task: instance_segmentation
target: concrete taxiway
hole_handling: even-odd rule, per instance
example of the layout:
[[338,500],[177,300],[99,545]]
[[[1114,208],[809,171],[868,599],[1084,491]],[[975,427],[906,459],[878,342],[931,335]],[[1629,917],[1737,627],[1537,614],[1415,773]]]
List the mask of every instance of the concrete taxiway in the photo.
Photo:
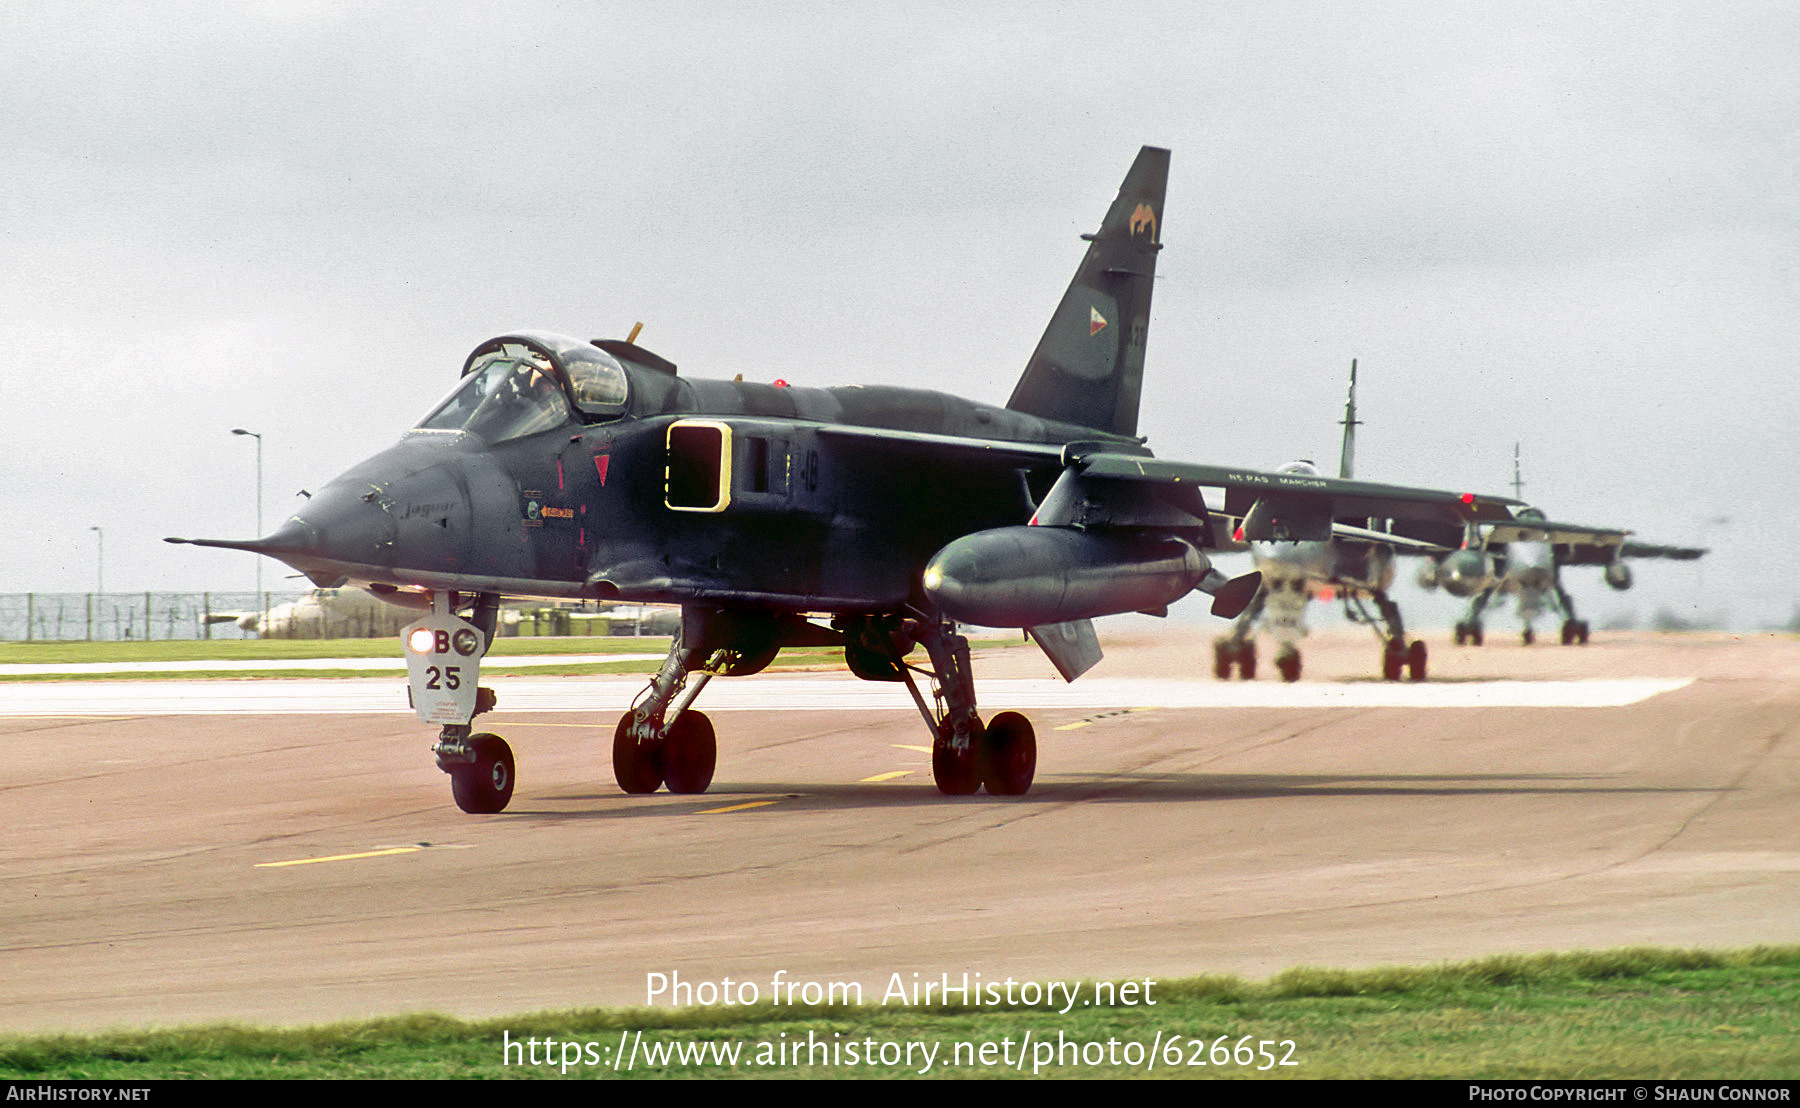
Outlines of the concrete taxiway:
[[1732,946],[1800,941],[1800,642],[1779,636],[1600,636],[1588,647],[1432,644],[1432,682],[1407,688],[1369,680],[1377,652],[1366,637],[1308,641],[1306,683],[1213,681],[1206,635],[1180,629],[1111,640],[1101,669],[1056,696],[1047,665],[1030,650],[986,651],[975,663],[984,713],[1025,706],[1039,730],[1039,781],[1024,799],[941,798],[931,784],[925,727],[903,694],[821,672],[714,682],[700,702],[719,731],[719,774],[705,797],[624,797],[611,782],[611,728],[639,681],[491,677],[502,707],[482,722],[514,745],[520,784],[508,812],[484,818],[459,813],[428,752],[434,734],[405,711],[397,681],[10,683],[0,731],[11,773],[0,788],[8,835],[0,851],[0,1029],[39,1030],[228,1019],[288,1023],[426,1009],[471,1016],[647,1000],[649,974],[719,984],[858,982],[871,1003],[893,982],[980,974],[982,981],[1271,973],[1296,964],[1370,965],[1629,944]]

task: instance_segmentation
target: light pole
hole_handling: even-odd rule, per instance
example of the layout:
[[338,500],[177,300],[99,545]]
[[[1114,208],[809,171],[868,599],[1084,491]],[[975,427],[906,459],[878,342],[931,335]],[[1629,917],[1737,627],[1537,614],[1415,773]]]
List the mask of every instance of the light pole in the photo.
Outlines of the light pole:
[[97,599],[103,596],[104,590],[104,532],[102,526],[90,526],[90,531],[96,532],[98,545],[97,560],[97,587],[95,597],[88,602],[87,609],[87,637],[90,642],[93,637],[93,627],[94,605]]
[[[263,479],[262,451],[263,439],[261,434],[241,428],[232,429],[232,434],[238,436],[248,436],[256,439],[256,463],[257,467],[256,490],[257,515],[256,538],[263,537]],[[266,615],[266,602],[262,589],[262,558],[259,554],[256,559],[256,582],[257,604],[259,615],[259,627],[261,624],[260,617]]]
[[90,526],[90,531],[96,532],[98,545],[97,556],[97,582],[96,595],[104,594],[104,532],[101,526]]

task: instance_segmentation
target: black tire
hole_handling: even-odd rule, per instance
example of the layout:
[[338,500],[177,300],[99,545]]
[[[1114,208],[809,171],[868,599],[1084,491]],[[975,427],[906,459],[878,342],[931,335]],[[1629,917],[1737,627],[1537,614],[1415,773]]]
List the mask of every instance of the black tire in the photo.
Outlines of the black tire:
[[981,777],[988,794],[998,796],[1014,796],[1027,794],[1035,775],[1036,750],[1034,729],[1027,718],[1017,712],[1004,712],[995,716],[986,727],[982,739]]
[[612,753],[613,766],[616,782],[625,793],[637,795],[654,793],[662,783],[661,739],[652,739],[640,742],[631,732],[632,712],[627,712],[622,717],[615,731]]
[[1279,654],[1276,659],[1276,666],[1283,680],[1288,683],[1293,683],[1299,680],[1302,670],[1302,665],[1300,653],[1296,650],[1288,653]]
[[1528,646],[1533,645],[1535,638],[1535,634],[1533,628],[1527,627],[1522,630],[1522,641],[1523,645]]
[[966,744],[960,748],[954,745],[949,720],[941,724],[933,747],[933,776],[939,791],[945,795],[958,796],[974,794],[981,787],[980,752],[983,741],[983,729],[978,719],[973,722],[973,732],[966,737]]
[[711,783],[716,763],[716,742],[714,728],[707,716],[697,711],[687,710],[682,713],[668,729],[661,746],[661,769],[669,791],[676,794],[703,794]]
[[1404,646],[1397,642],[1389,642],[1383,651],[1382,670],[1383,679],[1387,681],[1399,681],[1405,666],[1406,657]]
[[509,745],[495,734],[483,733],[470,737],[469,746],[476,752],[476,762],[455,767],[451,772],[453,798],[460,809],[470,814],[492,814],[505,810],[513,793],[515,781],[515,761]]
[[1238,658],[1240,679],[1245,680],[1253,680],[1256,676],[1258,659],[1257,649],[1254,641],[1246,641],[1241,646]]
[[1214,645],[1213,673],[1218,680],[1230,680],[1234,659],[1235,651],[1230,641],[1217,641]]
[[1408,679],[1413,682],[1421,682],[1426,679],[1427,671],[1427,648],[1423,640],[1414,640],[1410,645],[1406,654],[1406,666]]

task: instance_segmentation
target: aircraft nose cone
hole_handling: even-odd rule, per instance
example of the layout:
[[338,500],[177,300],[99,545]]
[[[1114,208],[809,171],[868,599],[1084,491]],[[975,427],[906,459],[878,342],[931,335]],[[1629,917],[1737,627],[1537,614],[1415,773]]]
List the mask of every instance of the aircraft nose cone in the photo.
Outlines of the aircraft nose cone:
[[1492,572],[1491,562],[1485,554],[1472,550],[1462,550],[1446,559],[1440,571],[1440,583],[1451,595],[1464,598],[1471,596],[1480,591],[1490,583]]
[[379,492],[367,486],[334,483],[316,495],[284,525],[283,532],[299,541],[292,552],[362,565],[384,565],[394,542],[395,526],[393,517]]

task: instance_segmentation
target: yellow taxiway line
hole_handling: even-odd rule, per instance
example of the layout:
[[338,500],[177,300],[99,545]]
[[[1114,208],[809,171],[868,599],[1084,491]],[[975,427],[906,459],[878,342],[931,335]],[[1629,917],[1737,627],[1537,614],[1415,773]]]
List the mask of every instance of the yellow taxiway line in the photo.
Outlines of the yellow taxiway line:
[[275,868],[376,857],[417,852],[425,848],[417,846],[402,846],[369,851],[302,859],[255,864],[255,868]]

